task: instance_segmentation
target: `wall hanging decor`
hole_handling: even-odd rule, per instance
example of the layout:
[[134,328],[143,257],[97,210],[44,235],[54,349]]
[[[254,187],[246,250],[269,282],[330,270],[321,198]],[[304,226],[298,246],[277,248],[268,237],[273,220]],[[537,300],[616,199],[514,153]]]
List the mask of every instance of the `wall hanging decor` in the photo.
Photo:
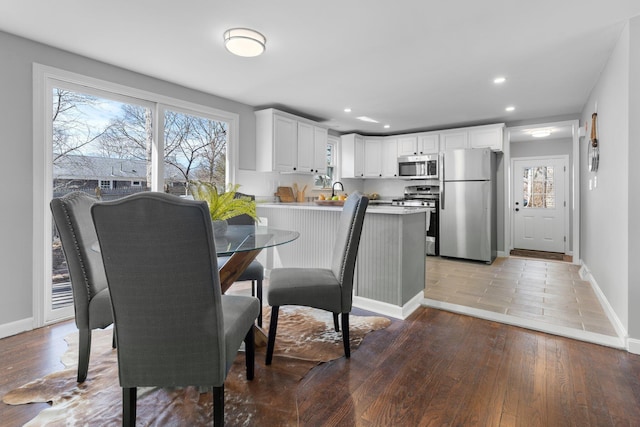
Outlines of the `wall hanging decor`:
[[599,163],[599,143],[598,143],[596,126],[597,118],[597,113],[592,113],[592,120],[591,135],[590,140],[588,144],[588,151],[587,155],[589,171],[593,172],[597,172]]

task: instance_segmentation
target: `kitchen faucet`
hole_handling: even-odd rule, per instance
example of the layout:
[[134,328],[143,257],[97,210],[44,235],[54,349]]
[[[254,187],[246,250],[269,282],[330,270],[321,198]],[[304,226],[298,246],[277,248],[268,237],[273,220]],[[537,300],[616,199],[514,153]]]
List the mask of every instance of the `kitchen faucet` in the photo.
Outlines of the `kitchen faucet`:
[[335,188],[336,184],[339,184],[340,186],[340,190],[343,191],[344,191],[344,189],[343,184],[339,181],[335,181],[332,186],[332,190],[331,197],[335,196]]

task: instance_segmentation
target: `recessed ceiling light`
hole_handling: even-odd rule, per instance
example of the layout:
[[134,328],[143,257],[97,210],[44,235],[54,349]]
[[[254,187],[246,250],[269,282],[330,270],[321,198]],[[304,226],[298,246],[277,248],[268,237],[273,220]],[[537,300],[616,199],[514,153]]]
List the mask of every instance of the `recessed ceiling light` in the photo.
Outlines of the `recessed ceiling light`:
[[492,81],[496,84],[501,84],[505,82],[506,80],[506,78],[504,77],[497,77]]
[[344,112],[349,113],[352,111],[351,108],[346,108],[345,107]]
[[387,124],[385,125],[384,126],[385,129],[389,129],[390,127],[391,126]]
[[359,120],[372,123],[379,123],[378,121],[369,117],[365,116],[358,116],[360,117],[355,117]]
[[540,138],[546,137],[550,135],[551,135],[551,131],[547,129],[541,129],[539,130],[535,130],[531,132],[531,136],[533,137]]
[[515,110],[515,107],[513,106],[509,106],[505,108],[505,111],[510,112],[511,112]]

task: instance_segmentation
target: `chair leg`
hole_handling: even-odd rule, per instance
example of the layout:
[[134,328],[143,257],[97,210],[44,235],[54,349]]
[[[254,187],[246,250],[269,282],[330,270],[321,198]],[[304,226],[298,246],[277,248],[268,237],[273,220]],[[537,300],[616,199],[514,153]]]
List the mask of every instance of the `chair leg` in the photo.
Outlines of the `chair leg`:
[[136,411],[137,387],[132,387],[130,388],[123,388],[123,421],[122,423],[123,427],[134,427],[136,420]]
[[224,424],[224,385],[217,387],[213,387],[213,391],[214,421],[214,426],[222,427]]
[[254,376],[255,354],[255,344],[254,327],[252,326],[247,333],[244,340],[245,344],[246,373],[247,380],[253,380]]
[[258,323],[257,323],[259,327],[262,327],[262,316],[263,316],[262,312],[263,308],[262,309],[263,293],[263,281],[264,280],[261,279],[257,280],[257,298],[259,299],[260,305],[258,321]]
[[117,339],[115,325],[114,325],[113,329],[112,344],[112,348],[116,349],[115,348],[118,346],[116,345]]
[[77,382],[81,383],[85,381],[88,371],[91,343],[91,329],[79,329],[79,354],[78,365]]
[[274,349],[277,326],[277,323],[279,310],[279,306],[272,306],[271,317],[269,328],[268,342],[267,345],[266,359],[265,364],[270,366],[272,359]]
[[338,315],[338,313],[333,313],[334,327],[335,331],[338,332],[339,332],[340,328],[339,330]]
[[349,313],[342,313],[342,331],[344,348],[345,352],[345,356],[346,358],[350,358],[350,352],[349,329]]

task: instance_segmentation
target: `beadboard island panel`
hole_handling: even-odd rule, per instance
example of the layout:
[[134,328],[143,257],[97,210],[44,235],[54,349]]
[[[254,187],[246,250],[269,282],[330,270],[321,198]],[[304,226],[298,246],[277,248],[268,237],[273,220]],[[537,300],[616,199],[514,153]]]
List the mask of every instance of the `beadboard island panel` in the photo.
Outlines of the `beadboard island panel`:
[[[425,285],[426,221],[426,209],[370,206],[365,216],[354,280],[354,305],[394,317],[405,318],[417,307],[422,299]],[[262,259],[267,270],[282,267],[326,268],[330,266],[336,230],[342,208],[303,203],[279,204],[257,204],[258,217],[266,218],[270,227],[299,231],[300,238],[289,244],[267,249]]]

